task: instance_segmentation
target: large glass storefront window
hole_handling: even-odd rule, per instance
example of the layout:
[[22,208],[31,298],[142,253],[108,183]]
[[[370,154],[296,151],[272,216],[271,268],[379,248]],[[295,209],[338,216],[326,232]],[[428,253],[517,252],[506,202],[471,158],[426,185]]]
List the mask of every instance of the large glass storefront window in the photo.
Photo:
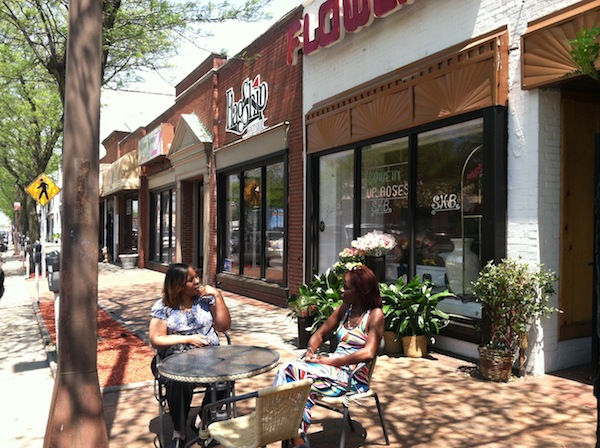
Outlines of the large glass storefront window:
[[265,275],[267,280],[281,283],[283,279],[284,243],[284,208],[285,204],[284,195],[286,194],[285,187],[284,167],[283,163],[277,163],[266,167],[266,196],[265,200],[266,210],[266,220],[265,225],[266,229],[264,250],[267,258],[267,269]]
[[225,177],[225,221],[227,223],[224,234],[224,264],[223,271],[231,273],[240,274],[240,262],[239,258],[240,244],[240,183],[238,174],[233,174]]
[[483,164],[483,119],[479,119],[423,133],[418,136],[417,167],[415,262],[417,274],[432,281],[435,290],[443,290],[447,288],[461,300],[446,300],[440,307],[454,313],[480,317],[480,305],[474,302],[471,282],[476,280],[480,267]]
[[[457,298],[444,300],[440,307],[452,314],[481,319],[481,306],[474,301],[471,282],[475,280],[482,264],[483,254],[496,254],[497,235],[504,235],[505,222],[496,223],[492,213],[488,213],[487,229],[484,223],[484,198],[488,201],[487,212],[495,210],[493,206],[497,194],[506,194],[500,178],[486,184],[488,196],[484,196],[484,161],[501,163],[502,157],[490,157],[496,150],[503,155],[505,142],[494,126],[503,123],[494,121],[495,114],[490,114],[433,129],[424,129],[381,142],[319,156],[312,165],[317,171],[318,186],[314,207],[318,219],[313,232],[318,235],[318,251],[313,262],[313,272],[323,272],[337,261],[339,252],[350,245],[353,238],[377,229],[396,237],[397,245],[385,258],[385,282],[394,282],[400,277],[417,275],[432,282],[435,291],[449,289]],[[491,117],[489,131],[485,131],[485,116]],[[490,165],[487,172],[494,173],[494,167]],[[354,169],[358,162],[361,169]],[[488,249],[483,251],[486,240]]]
[[220,234],[221,248],[223,256],[222,271],[281,284],[284,283],[285,240],[286,190],[284,162],[274,162],[269,164],[220,175],[220,195],[226,199],[223,213],[225,225]]
[[175,262],[176,234],[176,193],[174,189],[170,189],[160,192],[151,192],[151,220],[150,259],[153,261],[168,264]]
[[262,254],[261,247],[262,221],[261,216],[262,208],[262,192],[261,187],[262,181],[261,168],[250,170],[244,174],[244,209],[244,235],[242,251],[244,255],[244,274],[251,277],[261,278],[261,258]]
[[138,235],[138,198],[133,196],[125,199],[125,214],[123,218],[123,231],[121,252],[125,253],[137,253]]
[[319,209],[318,240],[318,271],[323,272],[337,261],[339,252],[349,245],[353,238],[354,193],[354,151],[350,150],[324,156],[319,158],[319,199],[318,203]]
[[379,230],[392,235],[396,238],[397,244],[393,251],[386,256],[386,281],[395,281],[401,276],[407,273],[408,261],[409,227],[408,200],[409,180],[409,155],[408,138],[403,138],[364,147],[361,153],[362,160],[361,205],[361,221],[360,236],[373,230]]

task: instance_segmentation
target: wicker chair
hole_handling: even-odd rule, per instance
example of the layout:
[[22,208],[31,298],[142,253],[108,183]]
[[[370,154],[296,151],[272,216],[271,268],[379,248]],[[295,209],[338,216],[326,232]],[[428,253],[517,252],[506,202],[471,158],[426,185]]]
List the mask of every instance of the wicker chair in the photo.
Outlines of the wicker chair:
[[[374,399],[377,407],[379,418],[386,444],[389,445],[389,438],[385,427],[381,405],[377,394],[371,386],[367,391],[360,393],[350,390],[350,385],[348,388],[344,394],[336,397],[322,396],[317,397],[316,405],[343,414],[342,430],[339,447],[344,448],[346,436],[346,421],[354,433],[354,428],[350,414],[350,407],[354,404],[362,404],[361,401],[372,398]],[[368,372],[369,386],[371,381],[377,359],[377,355],[370,363],[360,362],[351,373],[350,379],[348,384],[351,385],[354,375],[358,372],[367,364],[369,365],[369,374]],[[379,350],[381,352],[383,348],[383,338]]]
[[[159,411],[159,432],[154,441],[154,446],[157,448],[164,448],[169,444],[165,442],[164,425],[164,417],[169,414],[169,410],[166,395],[166,385],[160,379],[156,366],[160,360],[157,353],[152,360],[151,368],[155,377],[154,384],[154,395],[158,403]],[[235,383],[233,381],[217,385],[217,387],[225,387],[228,395],[235,395]],[[209,390],[209,384],[199,384],[194,390],[194,395],[200,394],[205,395]],[[231,339],[227,331],[219,334],[225,338],[227,345],[231,345]],[[231,407],[227,409],[230,411]],[[235,408],[233,412],[235,415]]]
[[272,386],[258,391],[235,397],[231,397],[208,405],[203,409],[203,422],[208,421],[209,413],[212,408],[227,404],[255,398],[255,411],[250,414],[227,420],[218,421],[210,423],[200,431],[200,438],[206,447],[213,438],[223,446],[229,448],[251,448],[264,447],[268,444],[283,440],[285,447],[288,440],[299,436],[303,437],[306,447],[310,447],[306,434],[301,434],[299,428],[312,383],[309,379],[276,386]]

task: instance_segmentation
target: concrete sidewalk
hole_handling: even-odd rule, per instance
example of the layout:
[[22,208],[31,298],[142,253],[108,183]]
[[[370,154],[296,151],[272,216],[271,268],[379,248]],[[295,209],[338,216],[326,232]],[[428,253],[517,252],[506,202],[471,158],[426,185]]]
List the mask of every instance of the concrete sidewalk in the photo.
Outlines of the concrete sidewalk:
[[[507,383],[493,383],[479,379],[477,365],[433,351],[424,359],[380,356],[372,384],[380,394],[392,447],[593,447],[596,443],[596,402],[591,385],[551,375],[513,380]],[[8,396],[2,409],[3,430],[0,434],[0,447],[41,447],[49,408],[53,382],[44,349],[45,345],[35,316],[32,295],[25,297],[26,285],[31,292],[33,280],[24,280],[18,271],[19,264],[9,258],[4,267],[8,274],[6,294],[0,303],[3,347],[0,365],[0,379]],[[159,297],[164,274],[142,269],[124,270],[112,265],[100,264],[98,303],[117,320],[147,340],[150,306]],[[151,447],[158,431],[158,411],[151,383],[134,388],[104,390],[105,415],[111,447]],[[295,323],[287,318],[285,310],[251,299],[226,293],[226,301],[231,310],[233,325],[231,335],[234,343],[265,345],[279,350],[282,360],[294,359],[301,351],[295,347],[297,332]],[[368,402],[351,413],[357,430],[347,441],[346,447],[385,446],[374,406]],[[314,410],[310,438],[312,446],[316,448],[337,446],[340,430],[340,417],[336,414],[319,408]],[[237,393],[243,393],[271,385],[274,371],[236,383]],[[40,300],[52,300],[46,282],[40,282]]]
[[0,433],[0,447],[31,448],[42,447],[51,399],[54,381],[48,362],[47,356],[34,311],[32,300],[27,292],[23,263],[12,255],[12,246],[8,252],[2,253],[3,267],[6,276],[5,283],[6,292],[0,301],[0,381],[2,393],[2,406],[0,406],[0,419],[2,426]]

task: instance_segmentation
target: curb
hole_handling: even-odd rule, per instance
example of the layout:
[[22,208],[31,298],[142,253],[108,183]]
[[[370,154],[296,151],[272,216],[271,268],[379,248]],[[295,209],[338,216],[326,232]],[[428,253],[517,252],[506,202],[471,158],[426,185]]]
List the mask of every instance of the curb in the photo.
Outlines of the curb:
[[57,370],[57,353],[55,344],[53,343],[49,333],[43,320],[39,306],[39,303],[32,299],[32,306],[35,317],[39,328],[47,358],[48,363],[52,373],[53,378],[56,378]]

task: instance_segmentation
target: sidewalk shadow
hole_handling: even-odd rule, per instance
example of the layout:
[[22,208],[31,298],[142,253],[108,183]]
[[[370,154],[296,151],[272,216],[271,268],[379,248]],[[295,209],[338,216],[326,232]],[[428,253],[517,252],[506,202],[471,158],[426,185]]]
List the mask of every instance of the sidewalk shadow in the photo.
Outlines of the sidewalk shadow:
[[19,373],[36,370],[49,368],[47,359],[42,361],[23,362],[15,364],[13,368],[13,373]]

